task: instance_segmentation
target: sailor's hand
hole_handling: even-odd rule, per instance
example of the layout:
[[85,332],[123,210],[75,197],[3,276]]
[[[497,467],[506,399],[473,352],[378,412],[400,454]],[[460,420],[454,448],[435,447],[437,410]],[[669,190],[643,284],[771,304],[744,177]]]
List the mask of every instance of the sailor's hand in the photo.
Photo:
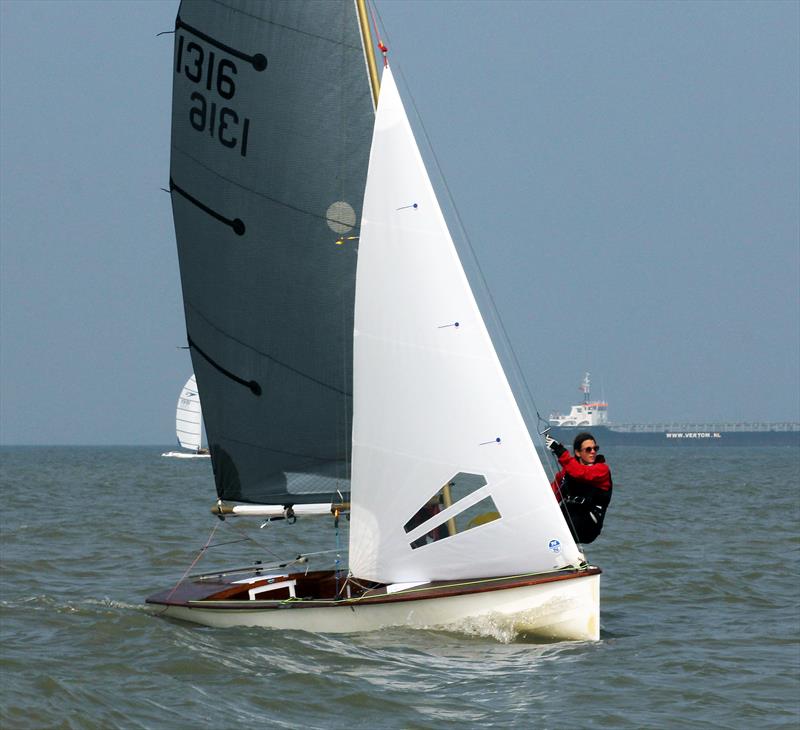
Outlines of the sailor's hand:
[[546,447],[552,451],[558,456],[565,451],[564,446],[549,435],[545,437],[545,443]]

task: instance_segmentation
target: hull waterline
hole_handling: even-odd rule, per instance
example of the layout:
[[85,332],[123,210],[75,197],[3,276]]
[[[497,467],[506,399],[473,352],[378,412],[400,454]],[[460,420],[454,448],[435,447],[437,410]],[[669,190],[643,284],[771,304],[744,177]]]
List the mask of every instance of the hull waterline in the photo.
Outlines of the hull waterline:
[[427,587],[389,593],[385,589],[351,600],[330,601],[308,600],[264,601],[255,600],[167,599],[163,594],[151,597],[147,602],[161,605],[159,615],[218,628],[247,626],[326,633],[349,633],[373,631],[389,627],[432,628],[472,632],[484,630],[497,630],[544,640],[599,640],[599,569],[591,568],[554,577],[499,579],[475,583],[473,589],[447,590],[453,586],[431,584]]
[[200,453],[178,452],[167,452],[162,454],[163,457],[186,459],[210,458],[210,453]]

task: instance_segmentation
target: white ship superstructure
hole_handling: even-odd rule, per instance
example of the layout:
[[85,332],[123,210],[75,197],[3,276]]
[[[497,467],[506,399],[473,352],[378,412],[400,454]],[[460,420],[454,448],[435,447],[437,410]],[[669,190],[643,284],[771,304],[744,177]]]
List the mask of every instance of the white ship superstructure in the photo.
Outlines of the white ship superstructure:
[[558,413],[552,413],[549,418],[550,425],[560,427],[590,427],[608,424],[608,403],[604,401],[592,401],[590,397],[590,374],[586,372],[580,388],[583,394],[583,403],[572,405],[569,415],[562,415]]
[[590,392],[590,374],[586,372],[580,387],[584,402],[572,406],[568,415],[553,412],[549,417],[550,435],[568,444],[580,430],[589,430],[604,446],[615,445],[655,446],[665,444],[677,445],[682,444],[693,445],[708,444],[750,446],[757,445],[800,446],[800,422],[745,422],[711,423],[689,422],[633,423],[608,423],[608,403],[603,400],[592,400]]

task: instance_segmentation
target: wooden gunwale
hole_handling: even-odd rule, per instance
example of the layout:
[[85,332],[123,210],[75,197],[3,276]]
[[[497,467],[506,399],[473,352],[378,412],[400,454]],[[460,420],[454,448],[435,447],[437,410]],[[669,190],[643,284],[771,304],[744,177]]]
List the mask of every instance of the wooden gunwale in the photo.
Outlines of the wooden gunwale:
[[[333,600],[329,599],[299,598],[271,600],[226,600],[224,596],[241,589],[241,585],[231,589],[227,588],[206,598],[195,600],[157,600],[147,599],[152,603],[218,610],[268,610],[301,609],[329,607],[353,607],[361,605],[375,605],[442,598],[504,590],[587,577],[602,574],[601,568],[590,566],[582,570],[574,570],[470,580],[459,582],[437,582],[388,594],[385,587],[367,590],[363,596]],[[268,581],[260,581],[250,586],[264,585]],[[302,574],[293,574],[302,578]]]

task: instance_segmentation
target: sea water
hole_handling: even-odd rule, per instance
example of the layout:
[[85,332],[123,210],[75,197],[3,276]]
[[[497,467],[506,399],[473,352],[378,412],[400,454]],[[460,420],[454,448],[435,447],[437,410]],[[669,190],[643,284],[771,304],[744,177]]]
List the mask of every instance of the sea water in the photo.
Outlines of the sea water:
[[[346,560],[346,523],[335,529],[331,518],[261,525],[256,521],[218,521],[208,513],[213,495],[210,461],[166,459],[159,448],[7,447],[2,449],[2,581],[0,585],[0,725],[4,728],[464,728],[797,728],[800,723],[800,451],[794,447],[724,448],[619,448],[605,452],[614,473],[615,491],[602,536],[586,550],[590,560],[603,568],[600,642],[531,644],[490,623],[470,625],[469,633],[396,629],[357,635],[327,635],[259,629],[212,629],[166,620],[142,602],[148,594],[175,584],[188,571],[290,557],[301,551],[325,551],[324,561]],[[215,547],[197,555],[210,538]]]

